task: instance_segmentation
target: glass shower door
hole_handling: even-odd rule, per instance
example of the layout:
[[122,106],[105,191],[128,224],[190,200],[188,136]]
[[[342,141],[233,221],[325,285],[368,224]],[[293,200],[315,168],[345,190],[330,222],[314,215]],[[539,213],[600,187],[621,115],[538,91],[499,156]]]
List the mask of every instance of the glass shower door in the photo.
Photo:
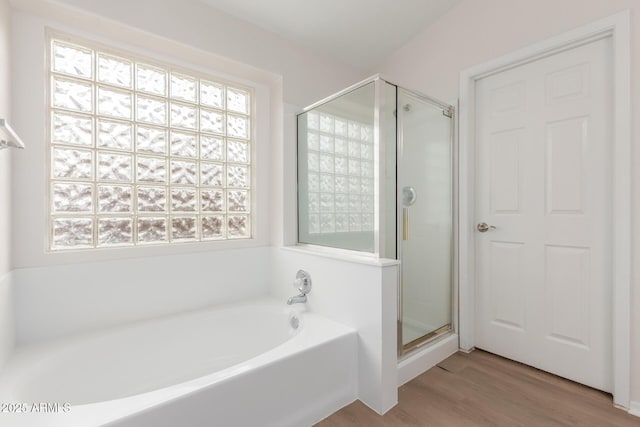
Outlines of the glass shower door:
[[397,116],[398,120],[398,156],[397,160],[398,186],[398,246],[401,263],[401,302],[402,346],[405,350],[427,341],[438,334],[451,329],[452,307],[452,234],[453,228],[452,201],[452,117],[447,109],[402,89],[398,88]]

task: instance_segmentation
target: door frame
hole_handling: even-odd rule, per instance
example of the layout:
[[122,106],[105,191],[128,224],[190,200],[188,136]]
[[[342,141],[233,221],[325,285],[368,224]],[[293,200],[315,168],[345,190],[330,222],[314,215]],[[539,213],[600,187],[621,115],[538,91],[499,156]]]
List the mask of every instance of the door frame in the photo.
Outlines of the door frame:
[[480,79],[602,38],[611,37],[613,58],[613,119],[612,123],[613,139],[613,205],[612,209],[613,249],[612,261],[613,283],[612,308],[613,400],[615,405],[628,409],[630,404],[631,337],[631,107],[630,52],[630,10],[625,10],[616,14],[472,67],[462,71],[460,75],[459,136],[459,283],[459,321],[460,349],[470,351],[475,347],[475,194],[474,190],[475,164],[475,84]]

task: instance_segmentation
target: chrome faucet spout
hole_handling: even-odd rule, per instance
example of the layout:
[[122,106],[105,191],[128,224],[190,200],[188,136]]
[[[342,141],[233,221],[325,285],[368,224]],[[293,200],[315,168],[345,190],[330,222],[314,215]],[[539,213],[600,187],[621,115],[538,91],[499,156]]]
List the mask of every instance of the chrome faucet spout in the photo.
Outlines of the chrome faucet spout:
[[294,296],[290,298],[287,300],[287,304],[290,305],[298,303],[306,303],[307,301],[307,296],[304,294],[299,294],[301,295]]

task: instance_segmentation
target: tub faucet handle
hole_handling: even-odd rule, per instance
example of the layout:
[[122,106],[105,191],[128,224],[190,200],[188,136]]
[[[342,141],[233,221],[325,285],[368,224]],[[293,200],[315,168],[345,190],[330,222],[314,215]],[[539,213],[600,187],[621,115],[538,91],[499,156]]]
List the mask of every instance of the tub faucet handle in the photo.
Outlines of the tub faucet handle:
[[293,284],[296,289],[302,294],[307,294],[311,291],[312,285],[311,279],[309,273],[303,270],[299,270],[296,275],[296,278]]

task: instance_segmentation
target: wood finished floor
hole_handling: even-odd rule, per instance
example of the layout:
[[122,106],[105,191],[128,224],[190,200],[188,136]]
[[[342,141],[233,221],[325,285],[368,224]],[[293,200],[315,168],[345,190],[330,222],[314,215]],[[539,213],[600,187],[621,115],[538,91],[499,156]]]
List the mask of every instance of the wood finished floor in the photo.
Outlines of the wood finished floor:
[[613,407],[610,395],[477,349],[470,354],[460,353],[455,354],[420,376],[399,388],[399,404],[382,417],[358,401],[342,409],[316,425],[316,427],[360,427],[473,426],[547,426],[640,427],[640,419]]

